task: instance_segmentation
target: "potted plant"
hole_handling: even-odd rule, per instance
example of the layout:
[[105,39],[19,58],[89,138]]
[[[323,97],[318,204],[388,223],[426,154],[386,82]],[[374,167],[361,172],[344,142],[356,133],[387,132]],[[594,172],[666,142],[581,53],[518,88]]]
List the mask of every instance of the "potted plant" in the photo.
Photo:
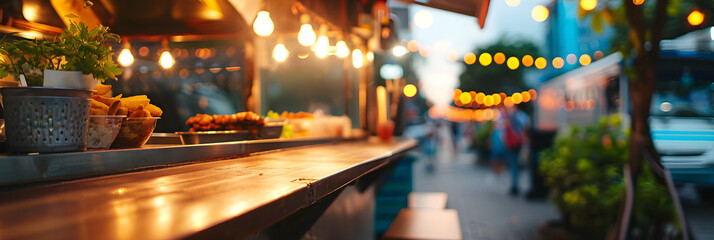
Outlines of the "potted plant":
[[[85,89],[91,89],[99,82],[103,82],[108,79],[116,80],[116,75],[120,75],[123,71],[113,60],[113,49],[105,43],[109,41],[121,42],[119,36],[109,32],[109,28],[105,26],[99,25],[92,29],[81,21],[74,21],[79,17],[73,14],[65,15],[69,20],[70,24],[58,38],[56,43],[58,47],[54,49],[64,58],[60,67],[63,71],[79,71],[83,75],[82,82],[75,84]],[[56,81],[47,76],[55,73],[52,70],[49,75],[46,71],[45,81],[50,81],[51,84]]]
[[99,82],[103,82],[108,79],[114,79],[124,71],[113,61],[113,52],[111,47],[106,45],[106,41],[120,41],[119,36],[110,32],[108,27],[100,25],[93,29],[89,29],[87,25],[80,21],[75,21],[78,17],[72,13],[64,17],[70,18],[70,25],[54,41],[44,40],[32,40],[22,39],[9,41],[7,35],[0,40],[0,54],[6,56],[0,63],[0,79],[11,73],[18,82],[27,81],[22,85],[31,86],[60,87],[84,89],[88,90],[92,88]]

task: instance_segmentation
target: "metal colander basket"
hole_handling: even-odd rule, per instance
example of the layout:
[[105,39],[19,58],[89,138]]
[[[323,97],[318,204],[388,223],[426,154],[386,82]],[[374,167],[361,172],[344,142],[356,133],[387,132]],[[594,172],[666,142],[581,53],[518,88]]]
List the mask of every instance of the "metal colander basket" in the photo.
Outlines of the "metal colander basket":
[[86,149],[87,143],[86,139],[90,105],[91,91],[77,89],[30,87],[9,87],[0,89],[4,98],[7,149],[12,152],[57,152],[82,151]]

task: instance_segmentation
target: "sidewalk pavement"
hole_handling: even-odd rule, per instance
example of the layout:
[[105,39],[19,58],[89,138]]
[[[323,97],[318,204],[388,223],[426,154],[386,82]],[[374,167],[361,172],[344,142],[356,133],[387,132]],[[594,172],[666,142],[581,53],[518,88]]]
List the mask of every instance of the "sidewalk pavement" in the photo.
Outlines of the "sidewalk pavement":
[[[509,195],[510,178],[505,170],[500,176],[496,176],[489,167],[475,164],[475,155],[471,153],[460,153],[455,156],[448,154],[439,154],[432,165],[424,156],[414,163],[414,192],[446,192],[448,196],[447,208],[458,210],[463,239],[501,240],[520,239],[538,239],[538,225],[546,221],[557,219],[559,215],[553,204],[546,200],[528,201],[522,196],[513,196]],[[521,193],[526,193],[529,187],[528,174],[524,168],[520,173],[521,187]]]

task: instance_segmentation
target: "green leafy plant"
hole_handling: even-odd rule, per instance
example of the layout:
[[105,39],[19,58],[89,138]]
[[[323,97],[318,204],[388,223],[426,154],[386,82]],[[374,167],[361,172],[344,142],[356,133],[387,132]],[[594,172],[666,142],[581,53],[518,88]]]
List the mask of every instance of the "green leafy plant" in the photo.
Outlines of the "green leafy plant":
[[9,34],[0,39],[0,55],[4,56],[0,62],[0,78],[4,78],[10,74],[18,81],[20,75],[24,75],[29,86],[43,86],[43,70],[48,69],[53,70],[80,71],[84,74],[92,74],[94,78],[102,82],[108,79],[114,79],[124,71],[113,61],[113,52],[110,46],[105,44],[109,41],[120,41],[119,36],[109,32],[109,28],[101,25],[91,30],[84,22],[71,20],[79,18],[75,15],[71,14],[66,16],[71,21],[69,27],[53,41],[44,39],[38,40],[16,39]]
[[20,74],[24,75],[29,86],[41,86],[43,82],[43,69],[59,70],[61,59],[57,45],[50,41],[44,40],[32,40],[22,39],[11,41],[7,39],[12,35],[8,34],[3,37],[0,41],[0,55],[4,56],[0,62],[0,78],[4,78],[11,74],[18,81]]
[[121,42],[119,36],[109,32],[109,28],[98,24],[94,29],[90,29],[87,25],[80,21],[73,20],[79,18],[75,15],[71,14],[66,16],[70,20],[70,24],[59,37],[57,42],[60,47],[59,49],[64,57],[64,64],[61,70],[76,71],[80,71],[84,74],[92,74],[94,78],[102,82],[108,79],[116,80],[116,75],[120,75],[123,71],[113,60],[113,52],[111,47],[105,44],[109,41]]
[[[629,132],[621,126],[621,117],[614,115],[602,119],[596,124],[582,128],[574,127],[569,131],[559,133],[552,148],[541,152],[540,170],[545,177],[545,184],[551,188],[551,198],[564,217],[564,222],[568,229],[585,239],[603,239],[617,221],[625,190],[625,183],[622,169],[627,162],[629,151]],[[652,173],[647,169],[638,177],[633,214],[637,216],[633,226],[644,236],[662,236],[666,225],[676,226],[675,209],[665,187],[657,183]]]

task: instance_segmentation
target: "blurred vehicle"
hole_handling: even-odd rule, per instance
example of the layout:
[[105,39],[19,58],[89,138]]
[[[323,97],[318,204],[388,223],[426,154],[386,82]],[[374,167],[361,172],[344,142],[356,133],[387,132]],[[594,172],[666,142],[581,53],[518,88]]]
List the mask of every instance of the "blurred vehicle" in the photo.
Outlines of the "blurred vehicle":
[[[701,33],[694,32],[673,40],[662,41],[662,52],[659,60],[649,118],[651,132],[655,147],[661,156],[662,164],[670,170],[675,183],[694,183],[714,186],[714,51],[714,40],[709,37],[709,29]],[[623,115],[623,124],[629,125],[628,116],[627,78],[622,72],[622,54],[615,53],[593,63],[579,68],[545,82],[538,89],[538,102],[535,111],[535,126],[542,131],[552,131],[568,127],[573,124],[594,124],[601,115],[619,113]],[[707,34],[707,39],[701,39],[700,34]]]

